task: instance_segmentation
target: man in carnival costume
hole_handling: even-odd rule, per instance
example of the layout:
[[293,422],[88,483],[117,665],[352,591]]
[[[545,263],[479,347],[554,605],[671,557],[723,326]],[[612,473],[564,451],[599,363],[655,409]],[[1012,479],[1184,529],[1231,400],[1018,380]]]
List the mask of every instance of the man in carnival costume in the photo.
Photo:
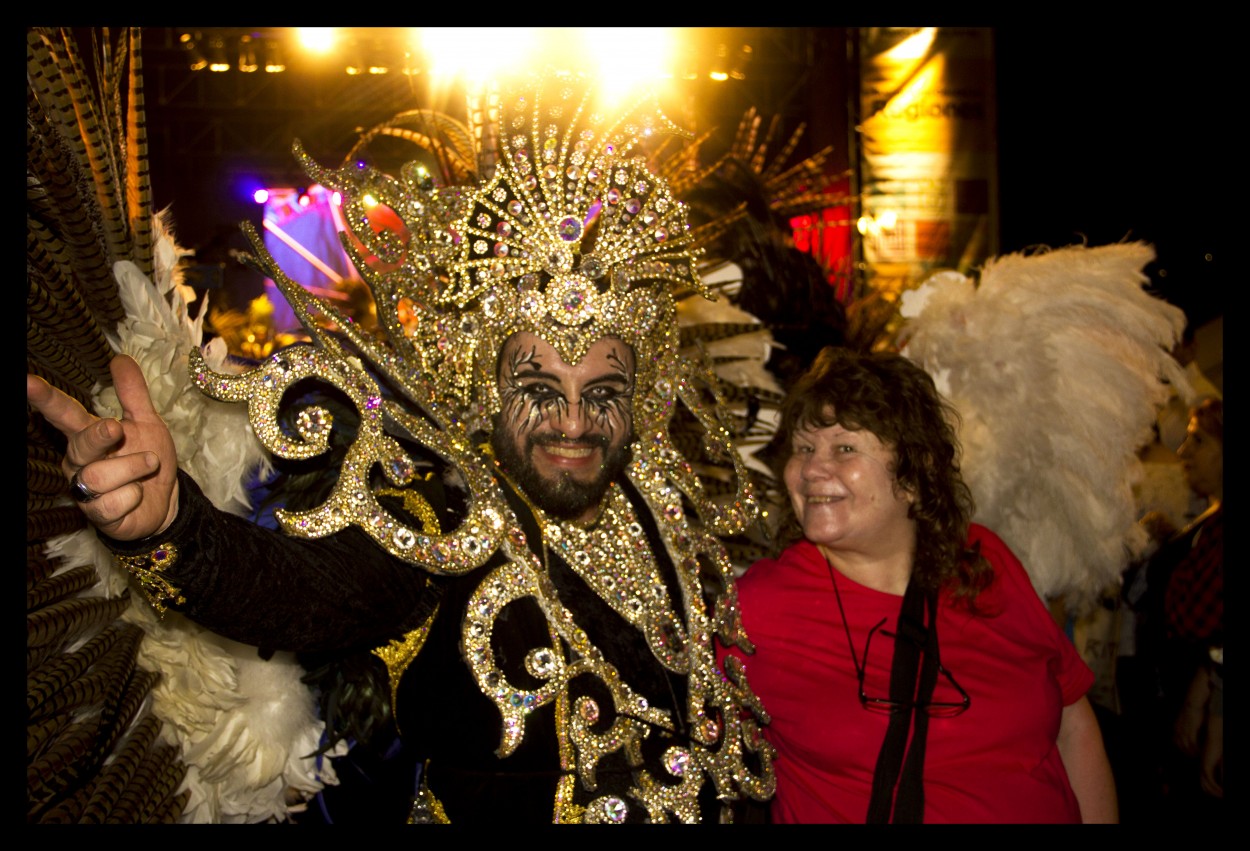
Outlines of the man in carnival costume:
[[[346,447],[324,500],[276,512],[285,535],[216,509],[184,471],[135,360],[119,355],[111,368],[123,416],[100,419],[38,377],[28,378],[28,399],[69,441],[62,467],[79,506],[158,613],[174,610],[226,637],[258,647],[374,659],[390,689],[385,701],[414,770],[404,796],[410,822],[715,822],[731,818],[736,803],[773,794],[772,753],[757,731],[766,718],[738,666],[717,669],[714,641],[751,648],[740,628],[729,559],[717,536],[741,533],[754,518],[756,504],[722,416],[714,379],[680,356],[674,293],[704,293],[685,207],[637,151],[646,137],[676,129],[655,109],[606,110],[580,77],[548,75],[503,91],[477,161],[460,184],[439,185],[415,162],[393,178],[360,161],[326,170],[296,150],[311,178],[341,193],[359,245],[352,256],[374,295],[381,334],[366,332],[285,277],[252,231],[257,267],[276,281],[312,336],[239,375],[219,372],[193,350],[191,378],[210,398],[247,403],[252,429],[273,455],[297,461],[325,456],[333,437]],[[712,499],[668,431],[678,413],[703,428],[705,446],[735,468],[740,485],[732,499]],[[387,204],[404,223],[404,233],[369,228],[366,204]],[[348,404],[349,424],[307,394],[311,385]],[[328,724],[352,699],[331,693]]]

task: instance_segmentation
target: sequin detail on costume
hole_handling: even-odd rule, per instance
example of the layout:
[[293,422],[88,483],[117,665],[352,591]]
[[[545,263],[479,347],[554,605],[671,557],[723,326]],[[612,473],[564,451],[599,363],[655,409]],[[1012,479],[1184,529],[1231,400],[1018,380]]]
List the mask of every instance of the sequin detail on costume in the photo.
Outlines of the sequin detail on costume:
[[[647,821],[698,821],[698,793],[709,777],[723,796],[743,794],[762,800],[773,794],[772,749],[758,734],[758,725],[768,720],[739,667],[724,675],[716,665],[712,635],[734,632],[737,607],[730,562],[716,538],[692,525],[680,507],[681,493],[660,478],[638,476],[651,468],[635,461],[630,477],[645,493],[676,564],[680,599],[673,600],[660,577],[634,509],[619,487],[613,487],[595,526],[590,529],[552,520],[533,508],[544,534],[544,552],[564,560],[600,598],[643,636],[656,659],[667,669],[686,677],[688,698],[680,719],[649,704],[605,658],[560,599],[543,562],[520,539],[508,541],[509,561],[486,576],[471,597],[462,626],[461,645],[479,687],[501,714],[501,758],[515,752],[525,737],[529,715],[551,702],[571,702],[571,711],[557,713],[557,735],[576,777],[557,786],[556,820],[619,823],[641,807]],[[546,613],[552,632],[552,643],[525,650],[525,671],[541,683],[528,688],[512,682],[495,661],[491,645],[497,619],[506,606],[529,597]],[[618,754],[634,769],[627,799],[613,795],[592,797],[599,786],[598,764],[611,754]],[[650,737],[676,734],[680,727],[691,731],[690,744],[666,748],[659,759],[646,760],[642,744]],[[612,700],[608,706],[584,694],[570,698],[570,683],[587,674],[600,682]],[[705,606],[705,589],[715,589],[717,604]]]

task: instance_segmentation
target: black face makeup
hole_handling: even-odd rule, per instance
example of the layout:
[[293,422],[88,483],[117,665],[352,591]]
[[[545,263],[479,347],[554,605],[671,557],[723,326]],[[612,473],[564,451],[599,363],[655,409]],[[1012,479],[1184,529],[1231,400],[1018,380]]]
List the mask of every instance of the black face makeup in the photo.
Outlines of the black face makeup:
[[500,464],[542,509],[562,520],[593,516],[611,480],[622,472],[631,459],[628,445],[632,435],[632,406],[634,387],[634,362],[632,349],[613,337],[598,340],[575,367],[564,362],[550,345],[534,335],[522,333],[511,338],[503,351],[498,377],[502,408],[491,440]]

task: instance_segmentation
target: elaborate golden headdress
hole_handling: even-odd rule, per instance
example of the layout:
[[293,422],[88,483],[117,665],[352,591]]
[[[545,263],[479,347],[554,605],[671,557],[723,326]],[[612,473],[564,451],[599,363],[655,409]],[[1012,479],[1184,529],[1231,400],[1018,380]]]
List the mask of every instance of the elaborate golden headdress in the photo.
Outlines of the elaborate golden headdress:
[[[686,207],[648,166],[639,144],[653,135],[682,133],[647,96],[620,110],[600,104],[587,78],[554,72],[515,84],[497,95],[479,132],[475,183],[439,186],[420,162],[406,164],[397,178],[354,160],[335,170],[320,167],[296,145],[296,154],[312,179],[343,194],[345,216],[364,251],[345,238],[346,249],[373,293],[384,341],[364,332],[286,276],[248,225],[258,265],[278,286],[315,339],[315,345],[281,351],[252,372],[238,378],[211,373],[194,361],[199,386],[218,398],[249,401],[254,428],[271,451],[285,457],[309,457],[328,446],[329,416],[316,408],[302,412],[296,437],[276,425],[282,390],[312,374],[346,391],[362,413],[361,427],[330,501],[309,513],[278,513],[289,532],[316,537],[357,522],[397,556],[451,570],[468,569],[488,556],[501,529],[490,469],[473,459],[469,438],[498,412],[497,357],[504,342],[515,332],[530,331],[550,343],[567,363],[577,363],[596,339],[615,335],[632,346],[636,354],[635,472],[663,475],[683,490],[718,533],[739,532],[755,514],[748,479],[720,417],[714,377],[681,358],[674,293],[709,295],[696,272],[699,253],[688,226]],[[369,475],[376,464],[397,485],[410,480],[413,462],[383,430],[389,422],[459,465],[474,498],[471,518],[446,539],[411,527],[387,513],[370,492]],[[705,448],[736,469],[739,486],[735,499],[714,504],[666,432],[680,401],[706,429]],[[339,338],[315,326],[316,313],[327,314],[355,349],[425,416],[384,398],[375,379]],[[403,223],[406,234],[369,225],[369,205],[386,204]],[[460,170],[466,169],[461,133]]]

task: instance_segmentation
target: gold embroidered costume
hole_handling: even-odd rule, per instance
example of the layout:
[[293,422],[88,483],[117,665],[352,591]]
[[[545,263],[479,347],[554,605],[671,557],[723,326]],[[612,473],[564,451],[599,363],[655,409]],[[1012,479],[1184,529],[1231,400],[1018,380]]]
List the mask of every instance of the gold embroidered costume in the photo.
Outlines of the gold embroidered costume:
[[[645,139],[678,130],[645,99],[620,112],[602,108],[584,79],[556,73],[499,93],[480,137],[496,142],[478,158],[473,183],[440,185],[417,163],[393,178],[361,160],[327,170],[296,151],[312,178],[344,195],[344,211],[365,251],[344,240],[376,302],[381,335],[366,332],[284,275],[252,231],[256,265],[282,289],[314,340],[278,351],[244,375],[221,374],[193,353],[192,380],[214,399],[247,402],[251,427],[278,457],[302,460],[324,454],[337,423],[324,406],[306,405],[288,427],[280,416],[295,384],[312,380],[330,385],[352,402],[360,417],[329,496],[317,506],[276,513],[289,538],[265,535],[207,511],[185,476],[183,506],[167,537],[179,546],[180,560],[167,571],[192,618],[242,640],[274,637],[237,613],[251,600],[267,599],[295,649],[371,643],[389,668],[398,727],[424,766],[411,821],[469,820],[484,811],[508,819],[565,822],[701,821],[725,818],[731,803],[773,794],[772,751],[758,733],[767,718],[738,669],[719,670],[714,641],[751,648],[740,628],[729,558],[716,535],[740,533],[756,514],[754,495],[727,429],[714,374],[680,357],[674,294],[704,293],[685,207],[639,151]],[[535,334],[573,365],[602,337],[619,338],[634,351],[631,462],[608,490],[597,519],[586,527],[550,518],[513,485],[479,444],[501,410],[497,359],[505,341],[520,331]],[[704,447],[738,474],[733,499],[711,499],[667,430],[678,409],[704,428]],[[211,559],[224,560],[244,546],[257,572],[227,581],[234,599],[226,603]],[[425,496],[431,471],[460,499],[437,519]],[[365,215],[372,203],[386,203],[404,223],[404,232],[372,230]]]

